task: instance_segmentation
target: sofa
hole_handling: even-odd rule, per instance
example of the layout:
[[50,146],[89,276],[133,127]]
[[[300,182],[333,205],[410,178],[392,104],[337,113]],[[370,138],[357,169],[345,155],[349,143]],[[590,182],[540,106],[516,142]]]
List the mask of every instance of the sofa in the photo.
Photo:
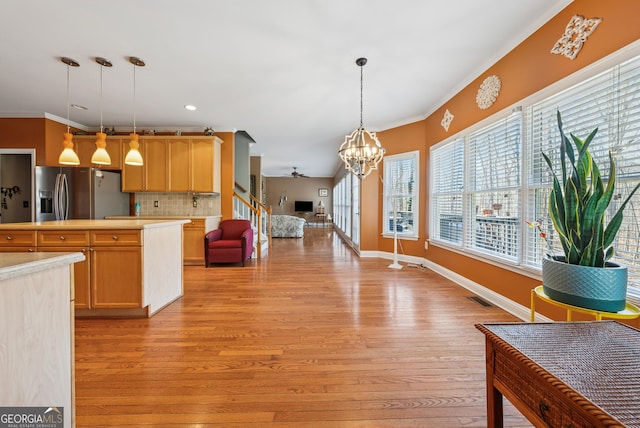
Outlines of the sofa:
[[304,227],[306,223],[306,219],[290,215],[271,215],[271,236],[275,238],[285,238],[287,237],[300,238],[304,236]]

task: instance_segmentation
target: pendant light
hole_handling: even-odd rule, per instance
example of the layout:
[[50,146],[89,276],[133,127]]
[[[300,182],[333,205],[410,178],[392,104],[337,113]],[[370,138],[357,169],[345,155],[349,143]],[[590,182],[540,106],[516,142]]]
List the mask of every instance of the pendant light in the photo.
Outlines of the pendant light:
[[106,149],[106,135],[103,131],[103,124],[102,120],[103,110],[102,106],[103,94],[103,80],[102,76],[104,67],[112,67],[112,63],[104,58],[98,57],[94,60],[101,66],[100,69],[100,132],[96,133],[97,140],[96,141],[96,149],[91,158],[91,163],[99,165],[111,165],[111,159]]
[[80,161],[78,155],[73,149],[74,145],[72,140],[73,136],[70,132],[70,112],[69,95],[70,67],[79,67],[79,62],[67,57],[62,57],[61,61],[67,65],[67,89],[66,96],[67,118],[67,132],[64,133],[63,150],[60,155],[58,162],[63,165],[79,165]]
[[361,180],[371,173],[371,171],[377,169],[377,166],[384,156],[385,150],[381,145],[377,137],[375,132],[371,132],[364,128],[363,123],[363,67],[367,62],[367,58],[357,58],[356,63],[360,68],[361,79],[360,80],[360,126],[349,135],[347,135],[339,150],[339,156],[345,165],[346,169],[355,175]]
[[125,164],[136,166],[143,166],[143,159],[139,150],[138,135],[136,131],[136,67],[144,67],[145,65],[144,61],[136,57],[130,57],[129,60],[133,65],[133,102],[134,106],[133,125],[133,132],[130,136],[130,144],[129,142],[130,149],[125,158]]

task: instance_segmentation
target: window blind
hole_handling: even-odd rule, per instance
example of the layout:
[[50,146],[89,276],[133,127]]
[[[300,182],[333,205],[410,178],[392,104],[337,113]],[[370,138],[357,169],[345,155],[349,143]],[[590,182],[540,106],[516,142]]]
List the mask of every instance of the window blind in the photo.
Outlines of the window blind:
[[521,213],[520,188],[522,173],[522,114],[516,111],[508,117],[472,133],[467,138],[467,155],[466,216],[465,240],[466,246],[477,251],[513,261],[518,261]]
[[389,234],[394,233],[394,225],[399,235],[417,238],[418,230],[418,194],[419,174],[418,170],[419,150],[407,153],[384,157],[384,200],[383,233]]
[[431,209],[430,240],[441,241],[458,246],[462,246],[463,228],[463,221],[462,217],[463,211],[464,169],[464,139],[460,139],[432,148],[430,153],[431,173],[431,196],[430,203]]
[[[532,219],[541,219],[543,231],[547,234],[556,254],[563,254],[547,213],[548,196],[551,183],[551,174],[541,154],[546,153],[557,166],[560,155],[560,136],[557,125],[556,112],[560,110],[565,134],[571,133],[583,139],[597,126],[598,131],[590,146],[590,151],[606,181],[610,173],[608,157],[610,150],[615,160],[617,172],[616,192],[608,212],[609,218],[616,212],[620,204],[640,179],[640,57],[623,63],[532,105],[527,109],[526,122],[530,131],[527,158],[527,218]],[[629,284],[636,287],[640,286],[640,203],[634,197],[625,209],[623,222],[614,245],[616,252],[614,260],[625,264],[629,269]],[[539,268],[543,252],[540,247],[546,245],[535,232],[526,235],[523,264]]]

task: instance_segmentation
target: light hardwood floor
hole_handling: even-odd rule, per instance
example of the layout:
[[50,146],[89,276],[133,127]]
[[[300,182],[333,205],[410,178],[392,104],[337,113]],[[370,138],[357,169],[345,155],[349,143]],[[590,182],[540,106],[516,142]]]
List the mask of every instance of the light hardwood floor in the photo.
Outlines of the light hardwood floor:
[[[260,262],[253,260],[246,266],[184,267],[185,296],[150,319],[124,320],[76,320],[76,396],[77,427],[117,426],[158,427],[486,427],[484,337],[473,325],[479,322],[519,321],[496,307],[485,307],[468,298],[472,294],[428,270],[412,267],[396,270],[387,268],[390,260],[357,258],[329,228],[306,228],[304,239],[274,239],[269,256]],[[507,402],[505,421],[506,427],[531,427]]]

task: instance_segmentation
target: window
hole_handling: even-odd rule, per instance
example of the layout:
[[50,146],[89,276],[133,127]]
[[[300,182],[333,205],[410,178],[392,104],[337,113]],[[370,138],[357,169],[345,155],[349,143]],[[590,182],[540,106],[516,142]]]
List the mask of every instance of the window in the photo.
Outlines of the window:
[[430,230],[431,239],[440,240],[458,246],[462,246],[463,228],[463,222],[462,218],[463,210],[464,156],[464,139],[457,139],[451,143],[432,149],[431,154],[431,200],[432,212]]
[[[559,156],[560,141],[556,113],[561,112],[564,131],[584,139],[596,126],[599,131],[590,146],[590,152],[600,167],[604,180],[609,179],[609,151],[613,154],[617,171],[616,193],[608,214],[612,216],[624,198],[640,180],[640,56],[625,61],[611,68],[560,91],[548,89],[531,97],[521,111],[488,123],[482,123],[432,148],[430,153],[430,240],[435,243],[521,267],[526,270],[539,270],[546,243],[539,236],[537,231],[527,228],[524,221],[542,219],[542,227],[557,254],[563,253],[547,214],[548,199],[551,185],[551,176],[541,152],[557,160]],[[636,195],[626,207],[622,225],[615,242],[615,261],[626,265],[629,270],[630,294],[640,297],[640,196]]]
[[[604,179],[608,180],[609,168],[609,150],[613,155],[617,170],[616,193],[609,209],[609,218],[617,211],[619,204],[640,180],[640,56],[605,71],[561,92],[531,105],[527,110],[527,121],[531,130],[526,197],[528,202],[527,219],[544,219],[543,228],[554,245],[556,253],[563,254],[547,214],[547,201],[551,179],[547,166],[542,157],[542,152],[557,160],[559,156],[560,137],[557,129],[556,110],[561,111],[564,131],[584,139],[596,126],[598,131],[590,146],[590,152],[600,168]],[[640,287],[640,204],[635,196],[626,207],[622,225],[614,243],[616,251],[614,260],[627,265],[629,272],[629,285]],[[543,252],[541,247],[544,243],[532,231],[525,242],[524,265],[539,266]]]
[[467,139],[468,161],[466,195],[467,207],[466,211],[467,225],[465,236],[467,246],[476,251],[517,262],[520,225],[520,212],[521,152],[522,116],[520,111],[468,135]]
[[419,173],[418,169],[419,159],[419,150],[407,153],[384,157],[384,178],[383,235],[390,235],[394,233],[394,225],[399,237],[413,238],[417,240],[418,234],[418,181]]

